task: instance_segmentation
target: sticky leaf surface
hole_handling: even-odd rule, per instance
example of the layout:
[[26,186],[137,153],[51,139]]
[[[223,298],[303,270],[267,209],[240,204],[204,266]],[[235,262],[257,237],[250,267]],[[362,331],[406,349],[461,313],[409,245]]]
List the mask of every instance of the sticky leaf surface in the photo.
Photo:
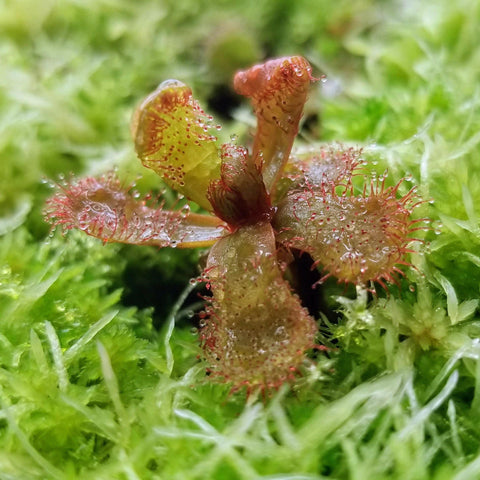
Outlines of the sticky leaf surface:
[[178,211],[165,211],[160,208],[148,207],[145,201],[130,194],[127,188],[123,187],[114,174],[109,174],[98,178],[88,177],[80,180],[76,183],[62,185],[56,194],[48,200],[45,211],[47,220],[56,225],[62,225],[64,229],[77,228],[92,236],[99,238],[106,242],[115,242],[145,245],[191,247],[210,245],[224,233],[220,221],[214,217]]
[[295,138],[312,77],[311,68],[307,61],[301,57],[286,57],[272,60],[237,73],[234,79],[234,88],[240,94],[251,98],[257,119],[257,131],[255,136],[252,154],[254,161],[262,170],[265,184],[269,193],[273,193],[275,184],[281,175],[283,167],[287,161]]
[[212,303],[207,312],[209,316],[206,327],[201,331],[206,358],[213,375],[222,377],[238,386],[245,385],[250,388],[276,388],[292,376],[303,360],[305,351],[313,346],[316,329],[316,324],[301,305],[297,296],[293,294],[288,283],[282,277],[282,273],[276,261],[276,247],[272,228],[268,223],[245,227],[217,242],[211,250],[206,271],[209,277],[213,295]]
[[137,155],[145,166],[152,169],[162,177],[167,184],[208,210],[212,208],[206,197],[207,188],[211,180],[220,177],[220,159],[217,151],[216,138],[212,133],[212,118],[204,112],[193,98],[191,89],[181,82],[174,80],[169,80],[164,82],[149,96],[144,101],[137,110],[132,122],[132,129]]

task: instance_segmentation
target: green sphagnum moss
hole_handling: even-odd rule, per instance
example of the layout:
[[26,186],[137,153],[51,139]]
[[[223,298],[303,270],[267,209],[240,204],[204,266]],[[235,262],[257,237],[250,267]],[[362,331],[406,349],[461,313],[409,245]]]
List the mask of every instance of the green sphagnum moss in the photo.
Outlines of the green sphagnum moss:
[[[0,0],[0,427],[0,479],[129,479],[255,479],[284,480],[355,479],[398,479],[473,480],[480,477],[480,313],[480,93],[477,74],[480,70],[480,3],[475,0],[418,2],[328,1],[146,1]],[[141,173],[138,188],[144,192],[156,187],[156,179],[135,162],[127,126],[137,101],[164,79],[180,78],[191,86],[207,110],[217,108],[225,117],[223,135],[246,134],[250,120],[247,107],[232,96],[224,67],[287,54],[304,55],[328,80],[311,93],[301,134],[306,141],[334,141],[363,146],[380,172],[388,168],[390,184],[408,174],[426,202],[420,214],[433,219],[424,252],[411,258],[417,270],[410,270],[401,286],[375,299],[328,281],[322,289],[327,311],[318,315],[322,339],[334,348],[306,365],[304,375],[294,386],[284,385],[270,401],[229,393],[229,386],[210,383],[197,359],[199,349],[189,318],[198,300],[188,293],[190,276],[195,276],[198,257],[167,249],[148,253],[99,242],[75,233],[49,236],[40,211],[49,190],[42,180],[67,172],[95,174],[119,165],[119,175],[128,182]],[[151,306],[141,298],[146,283],[137,280],[148,271],[163,276]],[[250,49],[235,56],[228,34]]]

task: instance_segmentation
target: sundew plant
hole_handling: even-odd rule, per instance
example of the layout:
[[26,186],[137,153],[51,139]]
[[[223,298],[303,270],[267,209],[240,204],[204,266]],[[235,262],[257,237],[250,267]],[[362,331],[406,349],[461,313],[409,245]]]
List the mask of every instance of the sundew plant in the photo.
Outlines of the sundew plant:
[[476,0],[419,2],[325,1],[109,1],[0,0],[0,345],[0,479],[212,479],[216,480],[375,479],[463,480],[480,478],[480,345],[480,233],[479,218],[480,96],[478,91],[480,6]]
[[166,183],[214,214],[217,218],[190,212],[188,204],[179,211],[168,211],[150,206],[134,192],[130,194],[113,175],[84,179],[60,186],[58,193],[47,202],[46,219],[67,229],[76,228],[102,240],[165,247],[189,247],[213,244],[202,275],[213,295],[209,307],[200,315],[206,322],[200,333],[210,373],[247,390],[277,388],[297,371],[307,349],[314,347],[316,326],[283,276],[293,248],[310,255],[325,272],[318,284],[333,274],[340,281],[367,288],[369,282],[393,281],[396,272],[403,273],[396,265],[407,264],[405,256],[413,239],[410,234],[425,227],[409,217],[418,204],[412,190],[403,197],[396,197],[399,186],[385,187],[384,178],[371,181],[355,196],[352,178],[361,156],[353,149],[335,148],[311,149],[302,155],[290,155],[311,80],[311,67],[303,57],[286,57],[268,61],[235,74],[234,87],[237,92],[251,98],[257,118],[257,128],[251,153],[241,146],[229,142],[217,148],[215,136],[211,134],[212,122],[192,97],[192,91],[180,81],[166,80],[142,103],[135,115],[132,128],[137,154],[145,165],[160,174]]

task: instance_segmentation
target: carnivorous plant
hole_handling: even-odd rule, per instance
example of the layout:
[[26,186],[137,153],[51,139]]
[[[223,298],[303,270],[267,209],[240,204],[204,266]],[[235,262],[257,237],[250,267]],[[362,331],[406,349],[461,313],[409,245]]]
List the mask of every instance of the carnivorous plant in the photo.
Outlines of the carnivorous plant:
[[257,120],[257,129],[250,150],[231,142],[218,146],[212,117],[205,113],[194,98],[189,87],[177,80],[167,80],[142,102],[133,119],[132,130],[137,154],[144,166],[152,169],[171,187],[206,210],[205,214],[193,213],[185,209],[172,211],[153,205],[124,186],[114,173],[64,183],[48,201],[45,212],[47,220],[66,229],[76,228],[104,241],[179,248],[211,247],[202,277],[213,294],[202,313],[206,324],[200,331],[201,342],[210,373],[239,388],[245,385],[249,390],[275,388],[293,377],[304,359],[305,352],[315,346],[316,323],[284,276],[293,250],[309,253],[325,277],[332,275],[340,282],[369,286],[373,281],[383,286],[392,280],[406,260],[418,221],[410,219],[412,211],[418,203],[413,189],[403,197],[398,194],[399,185],[386,187],[383,181],[368,180],[363,190],[354,187],[352,179],[362,162],[360,150],[338,146],[313,148],[291,153],[312,78],[310,63],[300,56],[274,59],[237,73],[234,79],[234,90],[251,99]]

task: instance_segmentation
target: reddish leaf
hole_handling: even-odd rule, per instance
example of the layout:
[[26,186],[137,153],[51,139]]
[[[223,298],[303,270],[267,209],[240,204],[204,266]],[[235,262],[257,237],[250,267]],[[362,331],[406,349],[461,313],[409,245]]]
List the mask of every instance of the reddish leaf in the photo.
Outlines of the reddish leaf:
[[233,383],[237,388],[246,385],[249,389],[256,388],[266,389],[278,387],[285,381],[293,377],[296,370],[303,361],[305,351],[313,347],[316,330],[316,324],[301,305],[299,300],[283,277],[277,261],[274,234],[270,224],[265,223],[241,228],[236,232],[218,241],[211,249],[206,270],[213,293],[212,305],[207,309],[208,321],[201,333],[205,354],[211,373]]
[[257,130],[254,142],[252,155],[255,163],[262,171],[265,184],[269,193],[273,194],[275,185],[282,173],[283,168],[288,159],[295,138],[310,84],[313,79],[311,75],[311,67],[303,57],[285,57],[272,60],[237,73],[234,79],[234,88],[240,94],[251,98],[257,118]]
[[233,228],[243,225],[255,223],[271,218],[272,210],[269,196],[266,191],[259,169],[248,161],[247,152],[243,147],[225,144],[222,150],[222,156],[221,179],[212,182],[209,188],[208,197],[216,215],[228,223]]
[[361,157],[362,150],[357,148],[346,148],[339,144],[337,145],[326,145],[305,147],[294,151],[291,155],[286,165],[283,176],[280,180],[276,194],[276,203],[280,202],[288,191],[299,189],[303,190],[308,188],[326,186],[332,184],[348,184],[358,166],[363,164]]
[[400,184],[385,189],[382,182],[376,186],[372,185],[369,195],[353,196],[352,188],[348,186],[342,195],[337,194],[334,187],[323,185],[318,188],[307,189],[290,193],[281,204],[274,219],[273,224],[278,231],[277,240],[285,245],[309,252],[328,274],[337,277],[339,281],[363,284],[369,281],[393,281],[392,273],[398,271],[397,264],[405,264],[404,258],[413,239],[409,237],[416,222],[409,219],[415,205],[411,202],[414,197],[413,190],[400,199],[395,197]]
[[143,245],[190,247],[210,246],[224,233],[221,221],[214,217],[178,211],[165,211],[160,208],[150,208],[143,199],[134,198],[127,189],[123,188],[114,174],[109,174],[99,178],[87,177],[75,183],[60,186],[57,194],[48,200],[45,211],[46,219],[55,225],[62,225],[65,230],[77,228],[92,236],[99,238],[105,242],[116,242]]

